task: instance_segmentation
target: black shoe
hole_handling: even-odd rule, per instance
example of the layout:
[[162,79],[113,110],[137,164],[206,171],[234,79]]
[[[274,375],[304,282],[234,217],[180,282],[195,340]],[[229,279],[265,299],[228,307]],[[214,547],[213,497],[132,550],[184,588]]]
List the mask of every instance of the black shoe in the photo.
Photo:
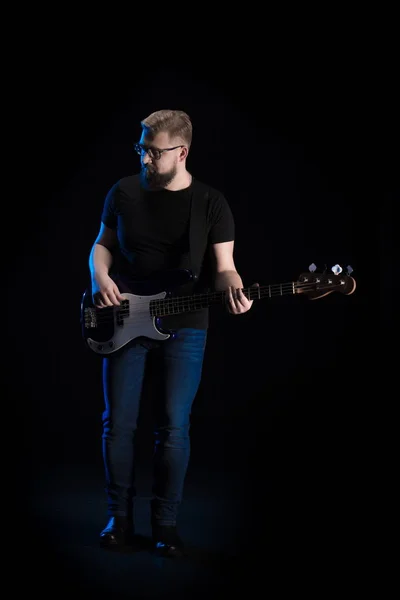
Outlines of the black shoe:
[[153,525],[152,529],[153,547],[155,553],[159,556],[174,558],[184,556],[184,545],[177,532],[176,526]]
[[100,546],[108,548],[117,548],[132,545],[134,537],[134,529],[132,521],[128,517],[116,516],[115,517],[111,517],[107,525],[100,534]]

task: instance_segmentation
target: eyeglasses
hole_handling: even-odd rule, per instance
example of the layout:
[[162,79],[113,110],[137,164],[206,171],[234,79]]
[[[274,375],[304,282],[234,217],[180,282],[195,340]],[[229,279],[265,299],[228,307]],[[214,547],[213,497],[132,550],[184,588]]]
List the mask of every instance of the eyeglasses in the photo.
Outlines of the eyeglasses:
[[135,151],[141,156],[147,153],[151,159],[158,160],[162,157],[162,153],[183,147],[183,145],[176,146],[171,148],[159,149],[147,147],[137,142],[134,146]]

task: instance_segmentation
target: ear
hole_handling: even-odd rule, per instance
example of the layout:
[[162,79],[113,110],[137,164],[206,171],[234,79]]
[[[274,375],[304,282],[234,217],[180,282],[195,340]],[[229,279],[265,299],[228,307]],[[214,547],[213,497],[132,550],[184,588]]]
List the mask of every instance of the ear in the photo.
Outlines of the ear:
[[188,154],[188,148],[185,146],[180,149],[179,158],[182,162],[182,160],[186,159],[186,158]]

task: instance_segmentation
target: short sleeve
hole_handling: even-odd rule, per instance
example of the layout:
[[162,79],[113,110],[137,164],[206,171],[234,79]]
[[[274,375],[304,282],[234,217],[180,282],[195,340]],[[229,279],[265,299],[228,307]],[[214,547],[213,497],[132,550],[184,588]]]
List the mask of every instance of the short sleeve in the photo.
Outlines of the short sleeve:
[[103,209],[101,217],[102,222],[108,227],[112,229],[116,229],[117,225],[117,202],[119,187],[119,181],[113,185],[107,194],[104,202]]
[[230,207],[226,199],[223,194],[217,194],[212,200],[210,216],[209,243],[214,244],[234,240],[235,230],[234,218]]

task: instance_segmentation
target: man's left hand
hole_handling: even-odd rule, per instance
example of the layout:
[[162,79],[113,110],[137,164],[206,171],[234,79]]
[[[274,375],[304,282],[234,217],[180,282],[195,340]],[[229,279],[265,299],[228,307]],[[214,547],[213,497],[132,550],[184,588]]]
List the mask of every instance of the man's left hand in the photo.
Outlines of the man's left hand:
[[[236,290],[234,286],[230,286],[227,291],[227,307],[229,312],[234,315],[246,313],[252,307],[253,301],[248,299],[240,288]],[[251,287],[259,287],[258,282]]]

